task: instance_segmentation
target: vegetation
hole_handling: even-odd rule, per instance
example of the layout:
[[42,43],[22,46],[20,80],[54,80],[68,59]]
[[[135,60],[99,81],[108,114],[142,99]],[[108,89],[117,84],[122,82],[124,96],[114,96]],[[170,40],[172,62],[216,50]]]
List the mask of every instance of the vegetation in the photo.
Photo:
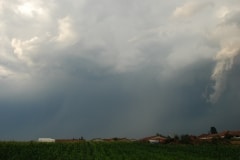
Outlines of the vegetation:
[[210,129],[210,133],[213,134],[217,134],[218,133],[216,128],[215,127],[211,127]]
[[222,160],[232,160],[232,159],[236,160],[240,159],[240,146],[236,145],[228,145],[220,144],[222,145],[210,144],[193,145],[187,144],[155,144],[132,142],[96,142],[54,143],[23,142],[0,142],[0,160],[24,160],[28,159],[41,160],[84,160],[147,160],[188,160],[216,160],[214,159]]

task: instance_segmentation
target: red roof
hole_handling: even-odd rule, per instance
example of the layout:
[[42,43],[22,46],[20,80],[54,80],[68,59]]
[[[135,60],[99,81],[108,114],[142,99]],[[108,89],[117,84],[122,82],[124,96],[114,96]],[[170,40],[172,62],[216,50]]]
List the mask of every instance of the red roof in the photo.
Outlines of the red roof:
[[201,139],[210,139],[214,137],[222,137],[222,138],[226,136],[226,135],[235,136],[240,136],[240,131],[225,131],[215,134],[203,134],[198,137]]
[[167,138],[162,136],[149,136],[151,137],[147,137],[140,139],[140,141],[144,141],[149,142],[151,140],[155,140],[161,142],[165,141]]

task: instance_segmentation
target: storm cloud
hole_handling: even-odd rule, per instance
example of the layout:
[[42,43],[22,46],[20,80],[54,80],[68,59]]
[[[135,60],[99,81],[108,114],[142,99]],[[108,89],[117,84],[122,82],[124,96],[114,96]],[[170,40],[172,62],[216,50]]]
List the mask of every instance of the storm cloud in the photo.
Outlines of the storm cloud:
[[35,0],[30,2],[23,0],[10,0],[8,1],[0,1],[0,65],[0,139],[9,140],[28,140],[40,137],[65,138],[78,138],[82,136],[86,138],[101,137],[129,137],[138,138],[158,132],[167,135],[192,133],[197,134],[208,132],[210,126],[215,126],[218,130],[239,129],[235,119],[240,115],[239,105],[239,56],[240,52],[239,43],[240,30],[239,13],[239,1],[224,2],[223,0],[185,1],[138,1],[134,0],[128,1],[104,0],[100,2],[95,0],[45,1]]

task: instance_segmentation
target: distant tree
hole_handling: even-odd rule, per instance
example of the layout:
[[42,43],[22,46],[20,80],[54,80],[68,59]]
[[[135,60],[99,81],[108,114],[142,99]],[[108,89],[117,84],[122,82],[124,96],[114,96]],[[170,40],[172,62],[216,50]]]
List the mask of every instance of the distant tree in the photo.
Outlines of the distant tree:
[[167,143],[171,143],[174,142],[174,138],[172,138],[169,136],[167,136],[167,138],[165,142],[167,145]]
[[114,141],[118,141],[120,139],[116,137],[113,138]]
[[156,136],[160,136],[164,137],[162,134],[158,133],[156,133]]
[[210,129],[210,133],[213,134],[217,134],[218,133],[216,128],[212,126]]
[[229,131],[225,134],[224,138],[229,140],[230,139],[233,137],[230,133],[229,135]]
[[180,138],[179,137],[178,135],[174,135],[174,141],[177,142],[178,142]]
[[189,135],[185,134],[187,135],[182,135],[181,138],[181,143],[186,144],[190,144],[191,143],[191,139]]

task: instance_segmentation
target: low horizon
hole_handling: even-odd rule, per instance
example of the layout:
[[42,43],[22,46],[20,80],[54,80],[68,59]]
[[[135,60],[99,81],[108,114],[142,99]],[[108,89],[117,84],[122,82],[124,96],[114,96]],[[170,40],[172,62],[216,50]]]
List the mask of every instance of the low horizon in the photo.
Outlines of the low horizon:
[[[209,134],[214,134],[210,132],[212,131],[210,130],[206,131],[208,132],[198,133],[200,134],[184,133],[179,134],[175,133],[167,134],[163,134],[158,132],[154,134],[144,135],[140,137],[136,137],[120,136],[116,136],[102,137],[98,136],[94,137],[86,137],[82,135],[77,137],[58,137],[50,136],[52,137],[47,136],[43,136],[37,137],[33,139],[16,139],[12,138],[8,139],[1,139],[1,137],[0,136],[0,141],[36,141],[40,138],[51,138],[57,140],[65,139],[68,140],[79,140],[77,139],[86,140],[90,140],[98,138],[103,139],[120,138],[134,139],[139,140],[143,138],[145,138],[151,136],[161,136],[174,138],[176,136],[182,136],[186,135],[193,136],[197,136],[197,137],[202,135]],[[237,130],[230,130],[226,129],[221,131],[216,130],[216,134],[223,133],[229,131],[234,131],[232,132],[240,131],[239,129]]]

